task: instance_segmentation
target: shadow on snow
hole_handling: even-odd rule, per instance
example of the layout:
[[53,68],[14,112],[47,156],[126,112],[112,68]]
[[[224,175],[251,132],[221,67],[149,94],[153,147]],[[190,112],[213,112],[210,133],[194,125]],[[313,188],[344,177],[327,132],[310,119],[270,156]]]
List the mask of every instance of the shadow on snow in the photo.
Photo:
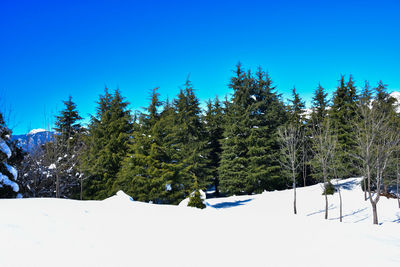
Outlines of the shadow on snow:
[[335,189],[337,190],[338,186],[340,189],[347,190],[351,190],[355,188],[355,187],[359,185],[359,182],[355,179],[344,183],[338,184],[340,185],[334,184]]
[[210,206],[217,209],[229,208],[239,206],[244,205],[249,202],[253,200],[253,198],[250,198],[250,199],[234,201],[232,202],[224,202],[212,205],[208,205]]

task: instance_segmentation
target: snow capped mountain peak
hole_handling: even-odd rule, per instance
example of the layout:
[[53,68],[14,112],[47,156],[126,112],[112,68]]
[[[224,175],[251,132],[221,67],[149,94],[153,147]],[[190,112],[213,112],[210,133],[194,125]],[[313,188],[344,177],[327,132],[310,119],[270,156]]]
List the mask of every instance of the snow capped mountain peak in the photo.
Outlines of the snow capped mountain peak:
[[46,132],[46,130],[44,129],[34,129],[30,131],[27,135],[31,135],[36,134],[42,132]]

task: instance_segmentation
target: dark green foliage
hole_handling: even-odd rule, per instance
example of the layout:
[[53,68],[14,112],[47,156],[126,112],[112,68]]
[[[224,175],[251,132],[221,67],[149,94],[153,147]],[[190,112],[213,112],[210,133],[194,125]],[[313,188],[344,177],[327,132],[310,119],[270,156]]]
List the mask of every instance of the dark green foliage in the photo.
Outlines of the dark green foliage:
[[236,76],[232,78],[230,86],[234,91],[232,102],[228,105],[226,115],[226,127],[224,133],[223,151],[221,157],[221,164],[219,168],[221,191],[228,194],[249,194],[269,190],[283,188],[287,186],[286,180],[282,178],[280,174],[281,168],[278,161],[279,155],[279,145],[277,135],[277,128],[285,121],[285,111],[284,106],[275,92],[268,74],[259,69],[254,78],[249,71],[245,73],[239,64],[237,65]]
[[338,153],[342,159],[346,171],[343,178],[355,176],[359,174],[358,168],[355,168],[356,164],[352,155],[357,147],[355,139],[355,130],[352,125],[352,120],[354,120],[356,116],[357,100],[357,94],[353,79],[350,77],[347,83],[345,81],[342,75],[339,85],[336,90],[333,97],[331,110],[328,112],[331,119],[333,128],[337,134],[338,144]]
[[122,166],[117,179],[114,184],[114,191],[121,190],[132,196],[136,200],[157,203],[178,203],[178,199],[183,199],[183,193],[178,190],[178,181],[177,168],[172,159],[172,149],[166,145],[168,141],[166,138],[169,134],[174,112],[168,102],[162,113],[158,111],[161,104],[156,88],[152,90],[151,98],[151,102],[145,113],[141,113],[138,118],[139,122],[136,126],[129,145],[129,152],[123,161]]
[[70,138],[75,136],[75,135],[80,133],[81,129],[81,125],[78,122],[83,119],[79,114],[76,108],[76,104],[72,101],[72,97],[70,95],[68,101],[63,101],[66,109],[62,110],[60,115],[56,116],[55,126],[54,129],[59,133],[61,138],[63,139],[63,143],[70,145]]
[[335,187],[329,180],[328,182],[324,184],[324,190],[322,194],[323,195],[325,195],[325,193],[328,195],[333,195],[335,192]]
[[294,97],[290,100],[291,104],[289,106],[289,114],[288,123],[292,123],[296,125],[303,125],[304,118],[303,116],[305,105],[304,101],[302,101],[298,93],[297,93],[295,88],[293,88],[292,91],[292,97]]
[[110,196],[114,193],[113,186],[116,176],[120,169],[122,161],[126,155],[128,147],[128,143],[132,129],[132,118],[130,112],[127,108],[128,104],[121,95],[119,90],[115,90],[114,94],[110,94],[106,88],[104,95],[100,96],[98,103],[97,112],[96,116],[92,117],[88,129],[86,137],[84,138],[86,149],[81,158],[81,167],[87,178],[84,187],[84,197],[88,199],[103,199]]
[[221,156],[222,150],[222,146],[224,126],[224,116],[223,109],[219,100],[215,98],[214,102],[208,101],[206,110],[205,115],[203,118],[204,122],[203,124],[205,128],[207,143],[207,147],[209,151],[208,157],[209,161],[206,168],[208,169],[211,175],[212,179],[212,183],[215,189],[215,195],[219,197],[219,176],[218,169],[220,165]]
[[208,154],[209,156],[209,149],[207,146],[207,136],[201,118],[201,110],[199,105],[199,101],[195,95],[191,84],[188,79],[185,84],[185,90],[181,91],[174,103],[173,123],[170,134],[166,138],[173,152],[172,159],[176,162],[176,166],[179,172],[180,187],[183,192],[185,197],[189,195],[193,186],[193,174],[198,178],[199,188],[203,189],[209,185],[211,181],[211,176],[207,167],[209,163]]
[[206,208],[206,206],[201,198],[201,194],[200,194],[199,190],[196,190],[193,194],[189,199],[188,206],[202,209]]

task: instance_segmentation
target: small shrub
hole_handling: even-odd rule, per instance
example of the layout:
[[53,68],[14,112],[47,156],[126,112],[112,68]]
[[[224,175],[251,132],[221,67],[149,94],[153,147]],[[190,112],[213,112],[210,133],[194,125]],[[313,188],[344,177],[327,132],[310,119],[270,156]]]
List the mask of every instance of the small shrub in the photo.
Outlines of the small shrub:
[[327,195],[333,195],[335,192],[335,188],[333,184],[329,181],[328,183],[325,183],[324,188],[323,195],[325,195],[325,191]]
[[200,192],[197,189],[190,197],[189,199],[188,206],[193,207],[199,208],[202,209],[206,208],[206,206],[203,202]]

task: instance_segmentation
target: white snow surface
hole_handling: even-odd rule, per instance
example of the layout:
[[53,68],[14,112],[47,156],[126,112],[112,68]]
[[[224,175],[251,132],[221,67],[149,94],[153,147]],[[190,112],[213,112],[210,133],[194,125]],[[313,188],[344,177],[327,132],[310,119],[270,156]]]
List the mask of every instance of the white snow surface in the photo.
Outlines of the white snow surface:
[[186,266],[319,266],[400,266],[400,210],[395,199],[381,198],[378,204],[378,213],[381,225],[372,225],[370,201],[364,201],[358,178],[341,181],[342,188],[344,223],[338,222],[338,195],[329,196],[329,220],[324,220],[324,200],[321,184],[297,189],[298,216],[293,214],[293,190],[266,192],[258,195],[240,196],[207,200],[207,208],[203,210],[178,206],[149,204],[135,201],[121,191],[114,196],[103,201],[85,201],[54,199],[0,199],[0,252],[0,266],[169,266],[173,267]]
[[42,132],[46,132],[46,130],[44,129],[33,129],[26,135],[32,135]]
[[0,138],[0,151],[7,155],[8,158],[10,158],[12,154],[11,150],[10,149],[4,140]]

